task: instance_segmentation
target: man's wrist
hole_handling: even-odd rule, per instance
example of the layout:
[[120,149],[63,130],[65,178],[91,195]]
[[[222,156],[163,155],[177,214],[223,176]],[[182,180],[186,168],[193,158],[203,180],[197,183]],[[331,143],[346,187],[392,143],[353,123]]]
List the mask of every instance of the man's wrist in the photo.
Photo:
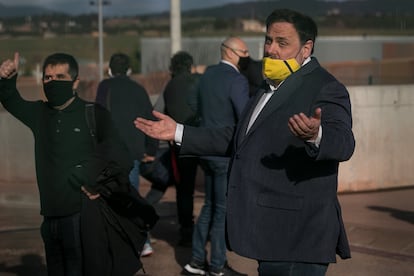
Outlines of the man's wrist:
[[314,144],[317,148],[319,148],[322,136],[322,126],[319,126],[318,134],[316,138],[314,139],[307,140],[306,142]]
[[184,126],[185,125],[181,124],[177,123],[175,132],[174,141],[176,144],[181,145],[183,136]]

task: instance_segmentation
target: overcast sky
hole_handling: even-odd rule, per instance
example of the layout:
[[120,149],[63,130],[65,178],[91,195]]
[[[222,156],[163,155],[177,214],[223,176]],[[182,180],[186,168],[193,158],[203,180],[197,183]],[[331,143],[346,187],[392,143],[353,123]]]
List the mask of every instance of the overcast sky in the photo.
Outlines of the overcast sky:
[[[168,11],[170,6],[170,0],[109,0],[110,5],[104,7],[103,11],[104,15],[122,15],[141,14]],[[25,5],[32,5],[39,6],[53,10],[60,11],[65,11],[72,14],[96,12],[96,7],[90,5],[91,0],[12,0],[14,1],[6,0],[0,0],[0,3],[10,6]],[[256,1],[254,0],[181,0],[181,9],[186,10],[209,7],[223,5],[229,3]],[[98,0],[93,0],[94,2],[98,2]],[[255,0],[259,2],[263,0]]]

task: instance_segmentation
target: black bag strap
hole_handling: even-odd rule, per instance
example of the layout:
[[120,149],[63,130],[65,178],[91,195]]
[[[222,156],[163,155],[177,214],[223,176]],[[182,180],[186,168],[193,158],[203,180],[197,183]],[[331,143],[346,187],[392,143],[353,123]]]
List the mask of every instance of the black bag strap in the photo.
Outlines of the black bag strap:
[[96,127],[95,108],[95,104],[91,103],[89,103],[85,105],[85,116],[87,125],[89,129],[90,134],[93,139],[94,146],[96,147],[97,142],[96,131]]

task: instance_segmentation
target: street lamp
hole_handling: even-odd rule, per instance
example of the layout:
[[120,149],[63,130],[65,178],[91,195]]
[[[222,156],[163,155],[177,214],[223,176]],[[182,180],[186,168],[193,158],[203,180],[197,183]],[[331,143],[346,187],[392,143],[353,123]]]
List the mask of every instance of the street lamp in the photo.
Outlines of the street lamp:
[[[98,33],[99,53],[99,80],[100,82],[103,78],[103,23],[102,6],[104,5],[108,5],[111,3],[108,1],[102,0],[98,0],[98,4],[97,2],[98,8]],[[90,5],[96,5],[96,2],[92,1],[90,1]]]
[[181,50],[182,45],[181,44],[181,12],[180,8],[181,4],[181,0],[171,0],[170,3],[170,26],[171,48],[171,55],[175,54],[177,51]]

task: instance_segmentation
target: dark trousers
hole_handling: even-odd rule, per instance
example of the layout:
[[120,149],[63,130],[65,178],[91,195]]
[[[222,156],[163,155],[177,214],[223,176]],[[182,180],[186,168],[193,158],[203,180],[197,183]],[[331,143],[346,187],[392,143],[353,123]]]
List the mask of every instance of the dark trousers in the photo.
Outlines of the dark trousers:
[[45,217],[41,226],[41,233],[45,249],[48,275],[53,276],[82,276],[82,252],[80,230],[80,213],[73,214],[75,215],[60,217]]
[[197,169],[198,161],[198,157],[178,157],[177,160],[177,165],[180,177],[179,181],[176,185],[176,195],[177,209],[178,219],[179,223],[182,228],[192,228],[194,220],[193,214],[195,181]]
[[328,268],[328,264],[303,263],[293,262],[279,262],[263,261],[259,261],[259,266],[258,268],[259,276],[324,276]]

